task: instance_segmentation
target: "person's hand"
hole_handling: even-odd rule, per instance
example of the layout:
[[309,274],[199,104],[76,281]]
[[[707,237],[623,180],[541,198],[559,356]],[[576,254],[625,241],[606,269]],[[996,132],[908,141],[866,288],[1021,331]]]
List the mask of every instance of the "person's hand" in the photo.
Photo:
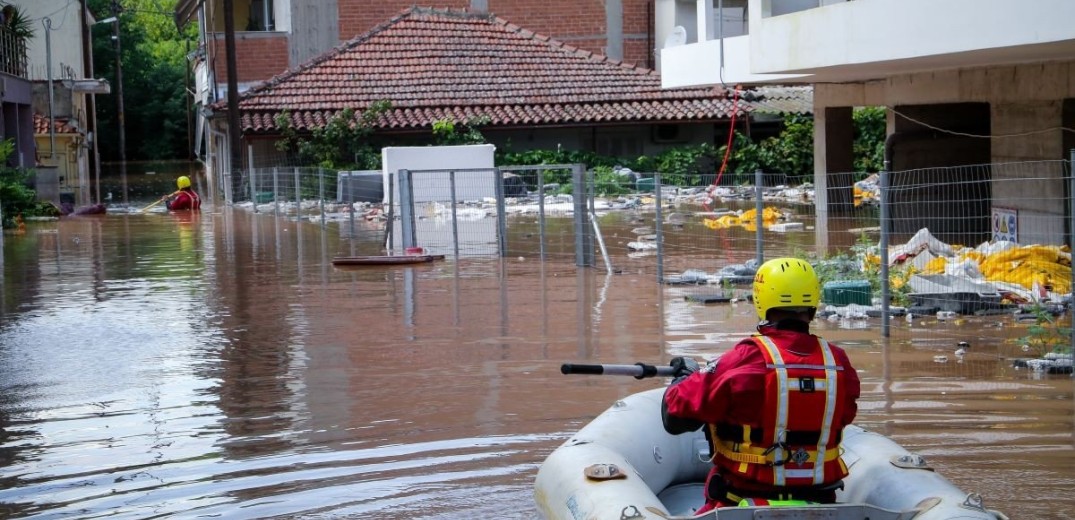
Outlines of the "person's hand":
[[693,359],[680,356],[671,359],[670,364],[674,371],[673,377],[678,379],[679,378],[688,376],[699,370],[699,364]]

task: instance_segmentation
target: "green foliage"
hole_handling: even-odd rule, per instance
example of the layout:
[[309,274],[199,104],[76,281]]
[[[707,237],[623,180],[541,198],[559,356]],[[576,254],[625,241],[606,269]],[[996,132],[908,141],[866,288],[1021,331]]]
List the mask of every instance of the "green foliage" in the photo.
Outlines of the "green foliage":
[[886,136],[886,109],[882,107],[860,107],[853,110],[853,118],[855,133],[853,147],[855,171],[869,174],[880,171],[883,167],[884,155],[884,144]]
[[1047,353],[1063,353],[1070,354],[1072,351],[1070,327],[1061,327],[1047,307],[1037,303],[1024,309],[1034,316],[1034,321],[1027,329],[1027,334],[1015,340],[1016,344],[1028,346],[1025,350],[1039,357]]
[[602,165],[594,168],[594,182],[596,195],[601,196],[613,196],[625,194],[635,191],[635,188],[630,181],[629,176],[617,174],[612,167]]
[[[177,31],[172,15],[177,0],[124,0],[119,17],[124,120],[127,159],[133,160],[187,158],[192,151],[188,148],[187,69],[186,53],[196,46],[196,24],[188,25],[183,34]],[[97,120],[100,138],[99,147],[103,158],[117,160],[119,155],[118,92],[115,44],[111,37],[114,26],[110,23],[90,26],[93,49],[94,76],[106,78],[112,84],[112,94],[97,96]],[[112,0],[89,0],[88,5],[96,19],[114,16]]]
[[297,154],[300,160],[325,168],[341,170],[372,169],[380,169],[380,149],[372,139],[374,122],[385,112],[391,108],[389,101],[379,101],[374,103],[360,115],[356,116],[356,110],[349,108],[341,111],[333,116],[324,126],[314,129],[308,134],[299,134],[290,123],[290,114],[286,111],[275,116],[275,123],[281,130],[282,139],[276,143],[277,149]]
[[[573,164],[582,164],[591,168],[606,167],[610,169],[614,166],[621,165],[634,169],[635,164],[631,161],[624,161],[613,157],[601,156],[590,151],[570,150],[529,150],[517,152],[511,151],[511,143],[503,148],[498,148],[495,153],[496,164],[517,166],[534,165]],[[544,174],[544,182],[549,183],[560,183],[562,193],[571,186],[572,181],[570,170],[547,170]]]
[[716,162],[717,152],[716,148],[708,143],[674,148],[662,152],[655,157],[642,157],[637,160],[637,171],[648,172],[659,172],[662,177],[661,182],[665,184],[684,186],[698,186],[709,183],[716,172],[713,166]]
[[[809,258],[822,286],[828,282],[861,280],[870,282],[872,294],[880,296],[883,280],[880,267],[879,246],[867,234],[861,233],[855,244],[847,250],[819,258],[816,254],[797,251],[792,256],[803,258]],[[890,284],[889,291],[890,303],[899,306],[910,306],[910,286],[906,282],[915,272],[913,266],[906,266],[890,266],[889,272]]]
[[489,116],[473,117],[464,123],[457,123],[450,119],[445,118],[434,122],[433,127],[434,143],[438,145],[455,145],[482,144],[486,142],[485,138],[478,128],[489,123],[491,119]]
[[25,15],[22,11],[20,7],[10,2],[0,2],[0,13],[3,13],[4,24],[12,33],[17,38],[27,41],[34,37],[35,21]]
[[0,213],[3,217],[2,228],[10,228],[15,226],[15,218],[20,215],[30,216],[46,214],[47,210],[35,201],[36,195],[35,191],[29,187],[33,170],[11,167],[7,166],[7,160],[15,150],[15,144],[13,140],[9,139],[0,142]]
[[[781,133],[776,137],[771,137],[756,143],[751,142],[749,138],[737,131],[734,139],[727,171],[738,172],[753,172],[757,170],[787,174],[789,178],[800,183],[813,179],[813,120],[806,115],[794,114],[785,119]],[[727,146],[722,146],[719,152],[722,158]]]

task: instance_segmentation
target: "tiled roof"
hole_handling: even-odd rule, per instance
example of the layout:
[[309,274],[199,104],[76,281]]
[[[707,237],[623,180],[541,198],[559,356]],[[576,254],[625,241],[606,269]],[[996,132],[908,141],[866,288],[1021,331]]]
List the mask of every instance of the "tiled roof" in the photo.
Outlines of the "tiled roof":
[[784,114],[791,113],[811,113],[813,101],[813,86],[785,86],[763,85],[750,89],[749,97],[756,113],[757,112]]
[[[54,118],[53,123],[55,129],[55,133],[60,134],[72,134],[79,133],[78,129],[70,123],[70,118]],[[37,113],[33,113],[34,134],[49,134],[49,117]]]
[[[730,117],[733,105],[730,93],[720,89],[661,89],[659,73],[578,49],[521,28],[490,15],[412,7],[382,25],[301,66],[249,90],[239,98],[243,132],[270,133],[277,131],[273,116],[288,110],[294,127],[301,130],[320,126],[344,107],[360,110],[379,100],[389,100],[393,107],[374,125],[381,129],[415,129],[432,127],[432,123],[445,117],[461,123],[477,116],[489,117],[487,127],[578,125],[582,124],[724,120]],[[737,106],[740,115],[755,109],[753,103],[742,98]],[[219,103],[214,108],[224,110],[227,104]]]

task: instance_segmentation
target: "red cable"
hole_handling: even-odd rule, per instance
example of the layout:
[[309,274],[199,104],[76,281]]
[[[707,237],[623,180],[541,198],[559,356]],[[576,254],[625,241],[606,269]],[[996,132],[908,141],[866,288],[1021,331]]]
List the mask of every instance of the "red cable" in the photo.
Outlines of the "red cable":
[[[734,128],[737,116],[737,110],[740,88],[738,84],[734,90],[733,99],[733,103],[730,122],[729,134],[725,152],[720,169],[709,190],[710,194],[718,185],[726,168],[732,148],[734,140]],[[706,211],[710,211],[709,203],[712,197],[708,197],[703,205]]]

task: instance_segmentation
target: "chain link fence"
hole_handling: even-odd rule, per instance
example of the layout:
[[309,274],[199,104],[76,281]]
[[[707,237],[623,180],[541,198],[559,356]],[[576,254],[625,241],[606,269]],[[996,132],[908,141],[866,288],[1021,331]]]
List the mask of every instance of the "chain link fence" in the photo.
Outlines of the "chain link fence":
[[641,274],[700,304],[748,298],[754,270],[764,260],[786,255],[810,258],[822,279],[823,320],[875,320],[885,336],[913,335],[914,342],[938,337],[941,326],[927,334],[901,323],[973,321],[984,327],[999,316],[1015,325],[1009,339],[1032,355],[1051,354],[1073,344],[1070,324],[1073,194],[1071,161],[1038,161],[920,169],[868,175],[855,173],[829,174],[826,186],[790,185],[782,174],[729,175],[736,182],[713,182],[706,186],[668,186],[657,173],[620,172],[600,177],[583,165],[509,166],[485,169],[343,172],[298,167],[257,169],[246,173],[231,203],[257,212],[339,226],[342,237],[378,244],[391,254],[415,247],[456,258],[489,256],[572,262],[608,272]]

